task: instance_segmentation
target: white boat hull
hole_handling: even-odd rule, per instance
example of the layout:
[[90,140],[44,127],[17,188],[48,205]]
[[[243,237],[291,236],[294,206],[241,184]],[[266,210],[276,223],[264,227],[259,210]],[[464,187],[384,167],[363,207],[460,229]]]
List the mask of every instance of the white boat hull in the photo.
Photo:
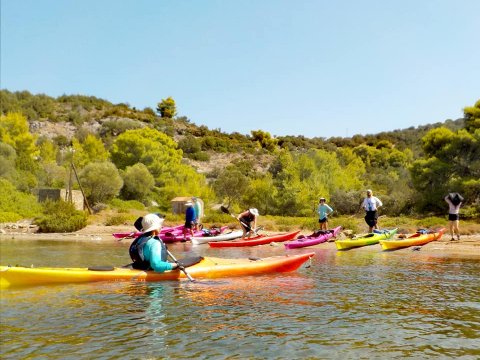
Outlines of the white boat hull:
[[193,237],[190,239],[192,243],[192,244],[197,245],[209,243],[209,242],[222,241],[232,240],[238,238],[242,236],[243,232],[242,230],[236,230],[229,233],[227,233],[215,236],[208,237]]

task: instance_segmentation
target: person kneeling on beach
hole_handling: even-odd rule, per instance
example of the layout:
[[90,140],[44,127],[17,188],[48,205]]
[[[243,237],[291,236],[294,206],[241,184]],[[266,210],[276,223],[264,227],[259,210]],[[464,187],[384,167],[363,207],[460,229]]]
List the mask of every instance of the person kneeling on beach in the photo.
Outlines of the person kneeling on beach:
[[166,246],[158,236],[162,227],[164,219],[159,217],[157,214],[148,214],[142,218],[142,235],[133,241],[129,249],[130,256],[133,262],[132,266],[134,269],[145,270],[153,270],[156,272],[162,272],[175,269],[179,266],[175,263],[171,263],[167,261],[168,253]]

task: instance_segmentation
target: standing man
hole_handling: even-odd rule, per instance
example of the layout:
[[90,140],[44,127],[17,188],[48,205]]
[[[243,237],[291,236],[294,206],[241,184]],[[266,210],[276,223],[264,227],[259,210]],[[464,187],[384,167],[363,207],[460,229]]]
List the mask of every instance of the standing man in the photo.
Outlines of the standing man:
[[377,197],[373,196],[373,193],[371,189],[367,189],[367,197],[363,201],[361,206],[366,212],[365,221],[369,227],[369,233],[373,232],[373,229],[378,229],[377,220],[378,222],[378,214],[377,209],[383,205],[381,201]]
[[191,238],[193,235],[193,229],[195,225],[194,223],[195,219],[195,211],[193,207],[193,203],[189,201],[185,203],[186,208],[185,215],[185,222],[183,232],[184,241],[188,240],[187,237],[187,233]]
[[203,216],[203,210],[201,202],[197,197],[192,197],[193,205],[195,212],[195,230],[198,231],[201,227],[201,219]]

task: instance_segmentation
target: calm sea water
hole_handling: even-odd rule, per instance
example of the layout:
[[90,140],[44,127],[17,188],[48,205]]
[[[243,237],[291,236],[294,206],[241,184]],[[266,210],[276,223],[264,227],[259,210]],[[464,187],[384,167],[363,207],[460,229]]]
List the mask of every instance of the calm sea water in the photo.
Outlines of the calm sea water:
[[[480,359],[480,257],[464,258],[426,255],[420,251],[381,252],[379,245],[345,252],[326,249],[320,245],[313,248],[289,251],[295,253],[314,251],[316,255],[310,267],[303,267],[295,273],[191,282],[133,283],[102,283],[44,286],[1,291],[0,354],[1,359],[176,359],[180,358],[217,359],[412,359],[436,358]],[[13,265],[60,266],[123,265],[129,263],[128,243],[29,241],[1,240],[0,245],[0,263]],[[262,246],[253,248],[211,249],[206,245],[193,247],[189,244],[176,244],[168,247],[178,258],[193,252],[200,255],[224,257],[273,256],[285,253],[283,246]]]

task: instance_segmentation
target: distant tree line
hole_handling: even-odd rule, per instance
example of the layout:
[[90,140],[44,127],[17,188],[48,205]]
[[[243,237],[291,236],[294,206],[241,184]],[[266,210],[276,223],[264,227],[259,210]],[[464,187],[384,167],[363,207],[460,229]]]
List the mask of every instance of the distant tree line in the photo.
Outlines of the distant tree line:
[[[0,134],[0,181],[26,196],[37,187],[61,188],[67,186],[70,163],[74,163],[79,172],[79,177],[91,204],[108,203],[115,199],[134,200],[149,204],[155,201],[162,210],[167,210],[173,197],[194,195],[202,197],[206,203],[223,202],[238,211],[254,205],[263,214],[298,216],[313,216],[320,196],[324,196],[339,214],[352,214],[357,211],[366,188],[372,188],[385,204],[381,211],[387,215],[415,214],[445,214],[444,194],[453,191],[461,192],[466,200],[466,213],[471,217],[479,217],[480,211],[480,100],[473,106],[464,108],[464,119],[391,132],[347,138],[272,137],[267,131],[255,130],[248,135],[228,134],[191,123],[186,117],[178,117],[174,98],[167,98],[158,103],[155,111],[150,108],[138,110],[126,104],[115,104],[93,97],[64,95],[56,99],[48,96],[2,90],[0,94],[1,105]],[[37,137],[29,128],[31,121],[70,122],[78,129],[71,139],[61,135]],[[211,173],[199,174],[185,159],[208,161],[213,153],[242,154],[241,160],[232,161],[226,166],[218,166]],[[0,202],[0,219],[27,215]],[[99,125],[93,130],[85,125],[95,120]],[[267,157],[268,163],[258,166]]]

